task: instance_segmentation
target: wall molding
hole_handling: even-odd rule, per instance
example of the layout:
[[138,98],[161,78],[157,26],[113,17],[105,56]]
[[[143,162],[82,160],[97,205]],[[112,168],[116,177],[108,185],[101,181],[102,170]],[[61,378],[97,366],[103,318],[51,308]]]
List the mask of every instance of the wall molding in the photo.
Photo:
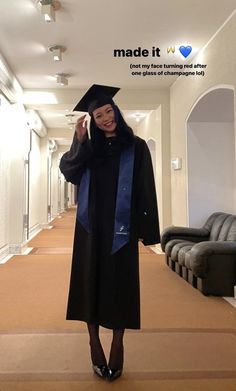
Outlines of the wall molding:
[[29,240],[33,239],[31,238],[33,237],[41,231],[42,227],[43,226],[39,223],[38,223],[33,226],[29,228]]
[[9,245],[6,245],[0,248],[0,262],[4,260],[4,258],[8,256],[9,254]]

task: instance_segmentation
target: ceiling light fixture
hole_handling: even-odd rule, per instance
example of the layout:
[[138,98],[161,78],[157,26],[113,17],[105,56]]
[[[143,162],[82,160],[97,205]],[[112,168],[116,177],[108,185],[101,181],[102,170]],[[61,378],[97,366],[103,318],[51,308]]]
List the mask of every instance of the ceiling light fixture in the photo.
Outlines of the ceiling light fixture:
[[69,125],[73,124],[73,119],[75,116],[75,114],[66,114],[65,116],[67,119],[67,121]]
[[48,5],[42,5],[41,12],[44,16],[45,21],[48,22],[53,22],[51,21],[55,22],[55,12],[52,5],[50,4],[46,4]]
[[62,52],[63,54],[66,50],[66,48],[64,46],[58,45],[48,46],[48,51],[52,53],[54,61],[62,61]]
[[68,74],[60,73],[61,74],[57,74],[56,77],[56,82],[61,85],[63,86],[67,86],[68,84],[68,79],[69,75]]
[[143,119],[145,116],[145,114],[137,112],[138,113],[134,113],[133,116],[135,118],[136,122],[140,122],[142,118]]
[[56,11],[57,11],[61,8],[61,4],[60,1],[56,0],[39,0],[39,4],[41,9],[41,13],[42,13],[46,22],[55,22],[56,20]]

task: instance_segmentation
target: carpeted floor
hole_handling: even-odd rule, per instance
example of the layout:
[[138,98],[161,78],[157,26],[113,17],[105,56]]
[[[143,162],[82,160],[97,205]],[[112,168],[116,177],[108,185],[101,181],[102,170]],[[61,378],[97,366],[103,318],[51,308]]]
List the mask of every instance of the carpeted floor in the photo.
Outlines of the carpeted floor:
[[[204,296],[166,266],[163,256],[155,254],[148,248],[140,245],[141,308],[142,329],[138,331],[127,330],[125,337],[125,365],[123,377],[111,385],[96,378],[91,371],[88,344],[88,337],[84,323],[65,320],[68,286],[69,282],[75,211],[70,210],[52,222],[53,228],[49,230],[44,230],[29,242],[29,247],[35,247],[29,256],[16,256],[0,267],[0,391],[55,390],[102,390],[108,387],[118,387],[124,390],[177,390],[236,391],[236,309],[221,298]],[[105,350],[108,355],[111,338],[111,331],[101,328],[101,337]]]

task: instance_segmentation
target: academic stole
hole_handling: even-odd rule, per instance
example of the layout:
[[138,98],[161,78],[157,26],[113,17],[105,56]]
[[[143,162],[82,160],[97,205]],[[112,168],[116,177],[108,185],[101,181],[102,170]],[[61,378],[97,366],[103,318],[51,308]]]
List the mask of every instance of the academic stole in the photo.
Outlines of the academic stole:
[[[124,149],[121,153],[119,168],[119,173],[117,193],[116,202],[115,219],[113,240],[111,254],[115,253],[127,243],[129,242],[130,232],[130,221],[131,203],[134,162],[134,143],[132,145]],[[88,210],[89,192],[91,173],[90,169],[86,168],[82,176],[81,181],[79,186],[78,199],[77,218],[80,223],[87,232],[90,233],[90,226]]]

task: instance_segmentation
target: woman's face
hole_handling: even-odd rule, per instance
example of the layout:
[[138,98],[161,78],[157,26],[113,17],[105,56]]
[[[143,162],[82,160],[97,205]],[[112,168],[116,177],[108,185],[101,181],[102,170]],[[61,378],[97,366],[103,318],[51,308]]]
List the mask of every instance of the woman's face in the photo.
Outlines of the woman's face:
[[107,137],[115,135],[116,133],[115,131],[117,124],[115,120],[115,114],[114,110],[111,105],[112,104],[107,104],[98,108],[93,111],[93,116],[96,124],[98,128],[105,132],[105,136]]

